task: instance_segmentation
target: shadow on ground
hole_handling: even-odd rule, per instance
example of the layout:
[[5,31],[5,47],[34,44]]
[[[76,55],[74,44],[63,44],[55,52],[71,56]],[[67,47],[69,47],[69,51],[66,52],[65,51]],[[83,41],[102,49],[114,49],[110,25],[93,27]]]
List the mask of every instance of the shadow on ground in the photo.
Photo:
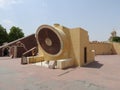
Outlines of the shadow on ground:
[[99,61],[95,61],[91,63],[84,66],[86,68],[94,68],[98,69],[102,67],[104,65],[98,62]]

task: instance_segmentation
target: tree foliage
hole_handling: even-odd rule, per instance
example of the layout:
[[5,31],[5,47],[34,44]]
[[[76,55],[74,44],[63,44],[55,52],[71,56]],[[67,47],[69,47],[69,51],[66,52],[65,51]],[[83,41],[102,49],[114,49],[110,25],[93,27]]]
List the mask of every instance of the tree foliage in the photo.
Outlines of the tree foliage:
[[5,28],[1,26],[3,25],[0,25],[0,26],[0,45],[1,45],[6,42],[8,41],[8,34]]
[[112,37],[112,42],[120,42],[120,37],[116,36],[117,37]]
[[23,30],[18,27],[12,26],[14,27],[11,27],[9,34],[9,42],[16,40],[20,38],[24,37],[24,33],[21,31]]
[[24,37],[24,32],[23,34],[22,29],[18,28],[20,27],[14,27],[16,26],[11,27],[10,32],[8,34],[5,28],[1,25],[0,26],[0,46],[4,44],[2,43],[9,42],[10,42],[18,39]]

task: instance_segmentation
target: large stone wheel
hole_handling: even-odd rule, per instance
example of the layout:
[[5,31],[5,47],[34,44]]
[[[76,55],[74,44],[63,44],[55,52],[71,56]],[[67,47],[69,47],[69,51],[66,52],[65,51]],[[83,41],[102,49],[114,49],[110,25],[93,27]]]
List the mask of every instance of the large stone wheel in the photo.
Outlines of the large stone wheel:
[[57,34],[52,30],[48,28],[45,28],[41,29],[38,33],[38,40],[43,50],[48,53],[54,55],[60,52],[61,46],[60,40]]

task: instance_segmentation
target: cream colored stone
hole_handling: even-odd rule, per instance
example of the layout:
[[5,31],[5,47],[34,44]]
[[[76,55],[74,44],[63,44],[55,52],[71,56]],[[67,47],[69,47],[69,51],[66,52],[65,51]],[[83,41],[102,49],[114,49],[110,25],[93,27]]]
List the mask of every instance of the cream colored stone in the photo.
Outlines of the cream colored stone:
[[94,51],[95,49],[95,54],[98,55],[106,55],[119,54],[120,56],[120,43],[118,43],[112,42],[114,43],[110,42],[91,42],[91,47]]
[[[66,27],[62,26],[58,24],[55,24],[53,27],[48,25],[43,25],[38,28],[36,33],[36,37],[38,45],[38,49],[39,53],[38,56],[41,55],[43,55],[45,61],[57,60],[57,63],[58,67],[62,69],[65,68],[72,66],[82,66],[94,61],[94,52],[92,52],[91,44],[89,43],[89,39],[88,32],[85,30],[81,28],[78,28],[70,29]],[[54,32],[56,34],[60,41],[61,47],[60,51],[56,54],[55,55],[47,53],[41,46],[39,41],[38,39],[40,30],[44,30],[42,29],[47,28]],[[49,46],[53,45],[52,40],[45,39],[45,43]],[[72,58],[70,60],[66,59],[68,58]],[[86,62],[85,60],[86,58]]]

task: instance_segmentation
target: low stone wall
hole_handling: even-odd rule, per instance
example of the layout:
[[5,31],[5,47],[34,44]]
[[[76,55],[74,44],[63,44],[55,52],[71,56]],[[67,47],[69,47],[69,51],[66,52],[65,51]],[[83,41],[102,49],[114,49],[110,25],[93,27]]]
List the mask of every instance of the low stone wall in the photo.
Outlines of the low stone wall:
[[113,51],[115,51],[113,47],[112,43],[102,42],[92,42],[90,43],[93,50],[95,50],[95,54],[98,55],[108,55],[115,54],[115,52]]
[[120,43],[112,43],[113,45],[114,52],[119,55],[120,55]]

